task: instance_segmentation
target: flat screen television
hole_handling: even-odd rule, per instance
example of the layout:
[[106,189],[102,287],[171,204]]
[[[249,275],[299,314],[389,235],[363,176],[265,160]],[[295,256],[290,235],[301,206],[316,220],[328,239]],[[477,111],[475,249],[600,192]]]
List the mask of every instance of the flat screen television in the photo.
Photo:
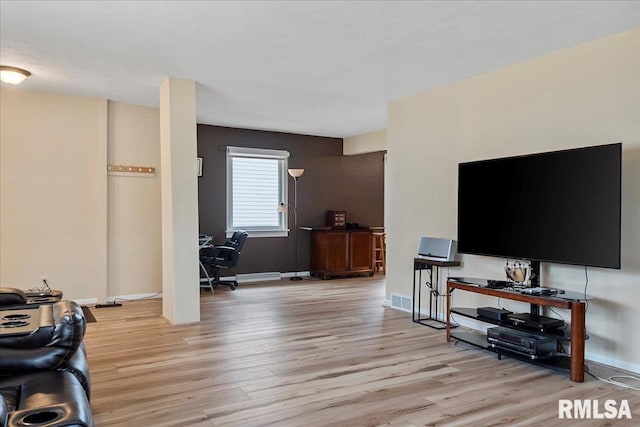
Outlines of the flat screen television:
[[505,258],[620,269],[621,251],[621,143],[505,158],[460,163],[458,181],[458,251],[462,253],[493,256]]

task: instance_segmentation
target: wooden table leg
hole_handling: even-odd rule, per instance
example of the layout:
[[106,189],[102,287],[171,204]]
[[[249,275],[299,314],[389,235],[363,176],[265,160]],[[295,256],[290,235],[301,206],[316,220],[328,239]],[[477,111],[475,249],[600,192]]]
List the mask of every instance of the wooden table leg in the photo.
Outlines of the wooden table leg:
[[446,291],[446,336],[447,342],[449,342],[451,338],[450,333],[450,314],[451,294],[449,285],[447,282]]
[[571,303],[571,348],[570,371],[570,379],[575,382],[584,382],[584,363],[585,341],[586,336],[585,327],[585,303],[582,302],[575,301]]

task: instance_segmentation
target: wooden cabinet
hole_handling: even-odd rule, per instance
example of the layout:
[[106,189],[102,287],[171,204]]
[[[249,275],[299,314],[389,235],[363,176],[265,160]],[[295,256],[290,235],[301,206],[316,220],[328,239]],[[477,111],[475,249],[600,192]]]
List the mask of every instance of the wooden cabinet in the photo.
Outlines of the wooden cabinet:
[[366,275],[373,275],[372,248],[372,232],[367,229],[349,230],[313,229],[311,237],[311,275],[326,279],[337,276]]

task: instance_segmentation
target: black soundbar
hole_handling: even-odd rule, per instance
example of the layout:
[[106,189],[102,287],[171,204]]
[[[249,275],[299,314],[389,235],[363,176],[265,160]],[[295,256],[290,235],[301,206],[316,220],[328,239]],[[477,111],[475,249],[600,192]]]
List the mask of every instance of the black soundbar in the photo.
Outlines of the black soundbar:
[[477,313],[479,317],[496,321],[504,321],[508,320],[508,315],[513,313],[511,311],[503,309],[491,307],[477,307]]

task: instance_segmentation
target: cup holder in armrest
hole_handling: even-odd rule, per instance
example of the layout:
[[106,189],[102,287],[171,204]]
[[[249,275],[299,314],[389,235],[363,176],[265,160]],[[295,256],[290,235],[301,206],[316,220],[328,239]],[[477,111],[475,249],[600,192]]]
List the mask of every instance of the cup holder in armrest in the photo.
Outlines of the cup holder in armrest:
[[23,416],[19,420],[14,420],[18,426],[48,426],[63,416],[63,411],[56,409],[50,410],[39,410]]
[[29,325],[29,321],[19,320],[12,320],[8,321],[5,321],[1,323],[0,324],[0,328],[14,328],[23,327]]
[[[39,329],[44,326],[53,326],[53,319],[47,321],[51,316],[50,311],[50,307],[46,306],[37,306],[32,308],[22,308],[16,309],[0,310],[0,338],[4,340],[6,337],[17,336],[28,336],[35,333]],[[2,347],[7,347],[7,342],[3,342]],[[47,308],[49,312],[47,317]]]
[[34,297],[28,297],[27,300],[27,304],[33,304],[50,303],[54,303],[60,300],[60,298],[43,296],[38,296]]
[[6,427],[61,427],[65,426],[84,427],[94,427],[90,406],[85,390],[79,380],[73,373],[65,371],[40,371],[22,375],[7,377],[0,377],[0,392],[6,401],[6,406],[8,410],[8,417],[6,421]]
[[14,314],[8,314],[3,316],[1,320],[7,321],[18,320],[27,319],[31,317],[31,315],[26,313],[18,313]]

